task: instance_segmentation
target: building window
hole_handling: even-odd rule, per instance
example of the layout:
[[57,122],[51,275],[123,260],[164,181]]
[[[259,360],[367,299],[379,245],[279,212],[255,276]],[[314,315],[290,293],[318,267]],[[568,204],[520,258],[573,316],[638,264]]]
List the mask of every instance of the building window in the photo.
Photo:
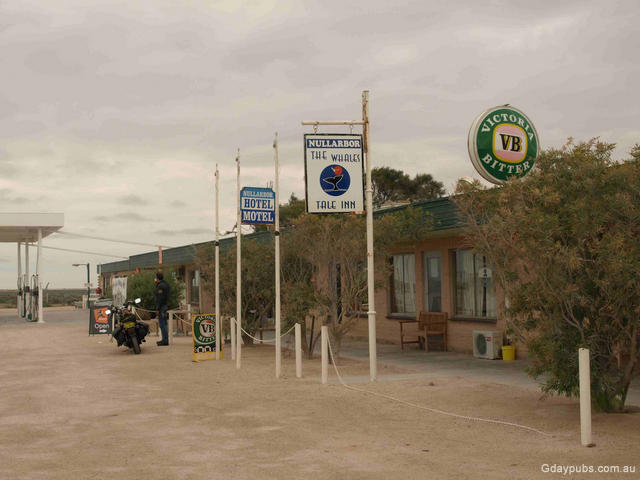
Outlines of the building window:
[[392,255],[393,269],[393,273],[391,289],[391,313],[402,313],[415,314],[416,310],[415,305],[415,254]]
[[485,318],[496,319],[496,302],[495,285],[485,256],[473,253],[469,248],[453,251],[453,260],[455,303],[455,315],[460,317]]
[[189,271],[190,283],[190,304],[199,306],[200,300],[199,294],[200,284],[200,274],[199,270]]
[[424,300],[425,310],[429,312],[442,312],[442,278],[441,257],[440,252],[425,252],[423,257],[424,261]]

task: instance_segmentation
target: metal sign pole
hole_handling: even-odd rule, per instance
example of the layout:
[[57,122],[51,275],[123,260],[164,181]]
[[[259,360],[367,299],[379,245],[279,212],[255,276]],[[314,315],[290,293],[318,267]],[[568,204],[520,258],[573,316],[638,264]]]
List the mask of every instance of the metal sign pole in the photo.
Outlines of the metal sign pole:
[[276,364],[276,369],[275,373],[277,379],[281,374],[281,320],[280,315],[281,311],[280,298],[280,247],[279,238],[280,234],[279,229],[279,174],[278,151],[278,135],[276,131],[273,145],[274,149],[275,163],[275,229],[274,233],[275,239],[275,334],[276,356],[275,360]]
[[359,125],[363,125],[363,143],[366,166],[365,192],[367,254],[368,320],[369,348],[370,366],[370,380],[375,381],[377,377],[376,321],[375,302],[375,284],[373,234],[373,212],[371,170],[371,158],[369,144],[370,133],[369,130],[370,125],[369,118],[369,90],[362,91],[362,113],[363,119],[359,121],[303,121],[301,125],[310,125],[316,127],[320,125],[349,125],[347,126]]
[[236,159],[237,167],[237,222],[236,226],[237,260],[236,298],[236,326],[237,330],[236,335],[236,368],[241,369],[241,354],[242,332],[241,328],[242,323],[241,314],[241,235],[241,210],[240,197],[241,193],[240,184],[240,152],[239,148]]
[[369,350],[370,364],[370,380],[375,382],[377,375],[376,315],[375,308],[374,258],[373,229],[373,213],[371,167],[371,158],[369,145],[370,133],[369,115],[368,111],[369,105],[369,90],[362,91],[362,112],[364,125],[363,130],[364,135],[363,142],[366,165],[366,187],[365,191],[366,205],[367,251],[368,313]]
[[215,178],[215,201],[216,205],[215,210],[215,313],[216,323],[215,327],[216,329],[216,360],[219,360],[220,356],[221,329],[220,326],[220,306],[219,283],[219,173],[218,166],[216,163]]

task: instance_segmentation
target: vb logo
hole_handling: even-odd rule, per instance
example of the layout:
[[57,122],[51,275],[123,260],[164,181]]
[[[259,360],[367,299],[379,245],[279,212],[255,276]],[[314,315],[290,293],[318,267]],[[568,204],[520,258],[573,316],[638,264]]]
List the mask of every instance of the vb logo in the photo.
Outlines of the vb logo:
[[197,333],[199,333],[198,338],[199,343],[209,343],[215,340],[215,322],[210,318],[203,318],[199,323]]
[[522,148],[522,141],[521,137],[504,134],[500,134],[501,139],[502,143],[502,150],[509,150],[513,152],[520,152]]
[[527,137],[525,131],[518,125],[504,123],[496,126],[493,136],[493,153],[498,159],[511,164],[522,162],[526,156],[527,152]]

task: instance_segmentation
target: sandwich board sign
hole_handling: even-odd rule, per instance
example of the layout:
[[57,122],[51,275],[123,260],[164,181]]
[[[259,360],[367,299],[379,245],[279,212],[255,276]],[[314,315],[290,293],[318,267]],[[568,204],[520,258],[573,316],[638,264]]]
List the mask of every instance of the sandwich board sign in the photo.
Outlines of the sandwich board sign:
[[[198,362],[204,360],[215,359],[216,353],[216,345],[215,318],[215,314],[200,314],[192,316],[193,325],[192,328],[193,350],[193,361]],[[222,358],[222,348],[220,351],[220,358]]]
[[242,224],[256,225],[275,224],[275,193],[271,188],[249,187],[244,187],[240,193],[241,219]]
[[529,118],[521,111],[509,105],[504,105],[488,109],[481,113],[473,122],[468,135],[468,148],[471,162],[482,177],[494,184],[502,184],[511,177],[523,177],[533,168],[539,152],[539,138],[535,127]]
[[364,184],[363,139],[361,134],[304,134],[306,207],[308,213],[364,213]]
[[107,312],[111,307],[106,306],[90,306],[90,312],[89,335],[106,334],[112,334],[112,324],[110,316]]

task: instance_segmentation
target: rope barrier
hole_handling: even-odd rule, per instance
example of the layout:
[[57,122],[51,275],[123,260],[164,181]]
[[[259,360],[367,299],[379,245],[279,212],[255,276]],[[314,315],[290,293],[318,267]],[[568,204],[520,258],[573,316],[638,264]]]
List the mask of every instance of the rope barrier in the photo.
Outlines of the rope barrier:
[[[141,310],[146,312],[155,313],[158,311],[156,310],[150,310],[139,307],[135,307],[136,311],[136,316],[138,310]],[[178,320],[191,326],[193,325],[193,323],[188,321],[186,318],[180,318],[182,319],[178,319]],[[147,320],[143,319],[138,315],[138,318],[143,321]],[[176,320],[174,317],[174,321]],[[153,320],[155,319],[150,319]]]
[[[276,338],[268,340],[260,339],[256,338],[251,335],[243,328],[241,328],[242,332],[249,337],[256,341],[263,343],[268,343],[275,342]],[[291,332],[295,327],[295,325],[294,325],[286,332],[279,337],[281,338],[285,336]]]
[[136,310],[139,310],[152,313],[157,312],[157,310],[151,310],[145,309],[141,307],[135,306]]
[[551,435],[535,428],[510,422],[462,415],[424,406],[419,405],[396,398],[388,395],[354,387],[351,386],[345,383],[338,370],[333,354],[331,346],[331,342],[328,338],[328,347],[332,362],[339,382],[347,389],[391,400],[401,404],[434,413],[461,419],[471,421],[475,421],[503,425],[523,429],[540,434],[544,436],[551,436]]

